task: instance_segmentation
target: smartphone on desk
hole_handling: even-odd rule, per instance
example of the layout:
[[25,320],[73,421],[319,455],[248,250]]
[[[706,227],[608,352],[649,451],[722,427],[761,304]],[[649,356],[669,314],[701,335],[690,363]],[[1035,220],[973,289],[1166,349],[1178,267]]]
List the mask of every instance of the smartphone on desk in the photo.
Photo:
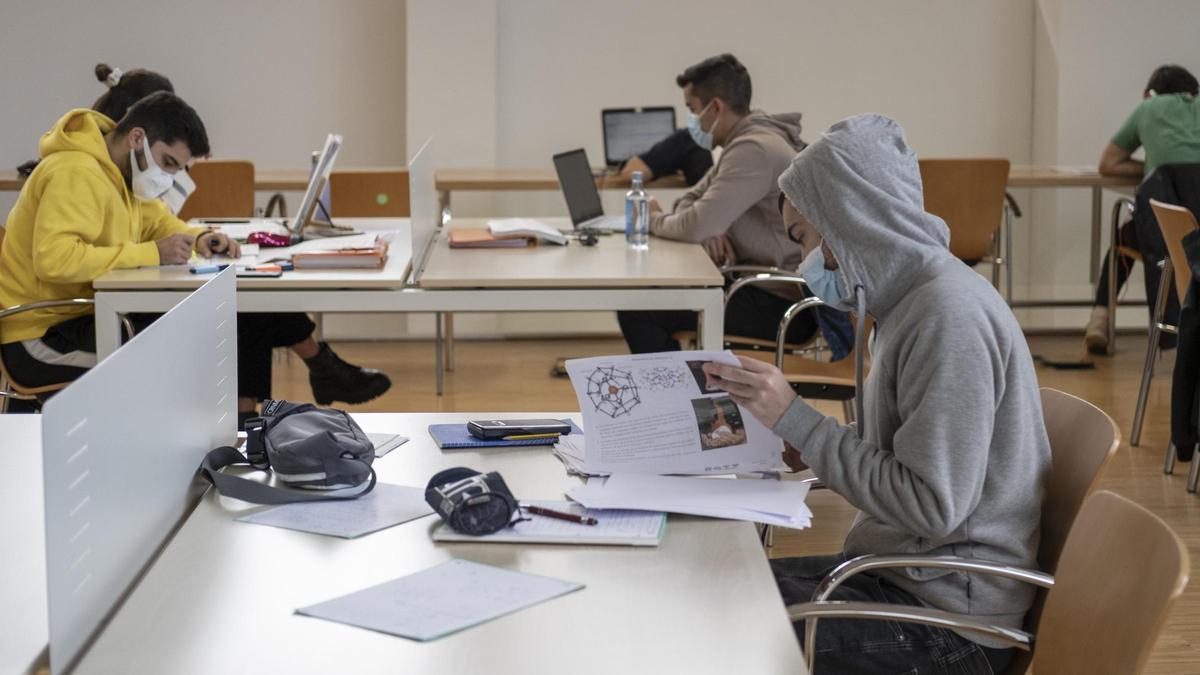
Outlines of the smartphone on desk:
[[514,419],[512,420],[474,420],[467,423],[468,430],[471,435],[482,440],[498,440],[513,437],[554,435],[565,435],[570,433],[571,429],[570,425],[562,420],[550,419]]

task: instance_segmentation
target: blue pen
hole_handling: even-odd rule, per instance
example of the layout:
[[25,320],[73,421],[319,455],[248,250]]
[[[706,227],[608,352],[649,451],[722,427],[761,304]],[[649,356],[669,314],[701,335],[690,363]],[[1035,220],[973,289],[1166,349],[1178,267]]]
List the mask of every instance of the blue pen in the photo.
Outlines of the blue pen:
[[216,273],[224,270],[228,268],[230,264],[221,264],[219,265],[211,265],[207,266],[190,268],[190,272],[194,274],[203,274]]

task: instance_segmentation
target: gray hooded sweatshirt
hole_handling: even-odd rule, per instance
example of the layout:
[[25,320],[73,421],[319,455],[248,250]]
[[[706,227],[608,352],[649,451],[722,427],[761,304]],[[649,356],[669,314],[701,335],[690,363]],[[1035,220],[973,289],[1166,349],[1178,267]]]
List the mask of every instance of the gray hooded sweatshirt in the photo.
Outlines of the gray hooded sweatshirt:
[[[918,162],[895,121],[878,115],[861,115],[838,122],[796,158],[779,179],[781,190],[822,235],[832,251],[849,294],[840,306],[872,315],[876,321],[869,376],[860,390],[859,429],[842,425],[798,399],[776,423],[775,432],[796,447],[817,476],[861,511],[844,544],[845,554],[927,554],[968,556],[1036,569],[1041,503],[1051,459],[1035,372],[1025,338],[1010,309],[987,282],[948,251],[949,231],[943,220],[924,211]],[[880,573],[930,606],[972,615],[997,624],[1018,628],[1035,595],[1031,587],[991,576],[933,569],[908,568]]]
[[787,238],[778,207],[778,178],[798,151],[805,147],[800,135],[800,112],[771,115],[755,110],[740,120],[724,144],[720,159],[699,182],[677,201],[673,212],[654,217],[650,225],[651,233],[665,238],[698,243],[723,233],[729,237],[738,256],[738,262],[794,268],[802,261],[802,249]]

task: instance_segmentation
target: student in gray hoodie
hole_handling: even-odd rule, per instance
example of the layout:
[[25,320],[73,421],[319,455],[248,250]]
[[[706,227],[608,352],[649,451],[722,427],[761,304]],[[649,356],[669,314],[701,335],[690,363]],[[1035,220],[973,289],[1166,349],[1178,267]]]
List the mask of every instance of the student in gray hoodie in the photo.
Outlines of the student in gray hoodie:
[[[809,601],[822,576],[842,560],[865,554],[927,554],[968,556],[1034,569],[1045,480],[1051,463],[1033,362],[1019,325],[995,289],[948,251],[949,232],[942,220],[924,211],[918,161],[893,119],[863,114],[838,123],[796,157],[780,179],[795,237],[806,242],[814,229],[824,242],[807,254],[824,258],[809,287],[828,302],[858,314],[859,355],[864,354],[862,320],[869,313],[875,320],[869,376],[863,384],[861,359],[857,426],[844,426],[797,397],[775,367],[745,358],[740,366],[707,365],[712,384],[725,390],[798,452],[784,455],[794,465],[807,465],[829,487],[861,510],[839,556],[774,560],[771,564],[786,603]],[[1013,655],[984,640],[930,627],[879,621],[830,620],[821,622],[815,647],[822,671],[840,673],[919,672],[1000,673]],[[1032,587],[986,575],[934,569],[908,568],[854,576],[833,598],[924,605],[971,615],[996,624],[1019,627],[1034,598]]]
[[[699,182],[676,202],[673,212],[665,213],[652,201],[650,231],[658,237],[703,244],[716,264],[739,263],[794,268],[801,262],[801,247],[787,238],[778,209],[779,190],[777,180],[796,152],[802,149],[799,112],[771,115],[751,109],[751,79],[746,69],[732,54],[721,54],[690,67],[676,78],[689,111],[688,128],[695,143],[705,150],[722,147],[720,159]],[[768,290],[751,286],[737,293],[726,308],[725,324],[728,333],[774,339],[782,315],[799,297],[792,287]],[[673,332],[696,329],[696,314],[686,311],[618,311],[618,319],[631,353],[678,350],[680,345],[671,337]],[[824,309],[819,315],[827,338],[833,344],[849,332],[848,320],[842,313]],[[803,312],[791,324],[788,342],[806,342],[819,327],[814,312]]]

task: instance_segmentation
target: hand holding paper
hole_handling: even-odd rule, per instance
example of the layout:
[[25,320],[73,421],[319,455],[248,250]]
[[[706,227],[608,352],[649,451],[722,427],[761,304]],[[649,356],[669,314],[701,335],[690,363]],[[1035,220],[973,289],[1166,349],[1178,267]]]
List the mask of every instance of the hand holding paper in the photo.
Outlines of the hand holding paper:
[[709,387],[728,392],[737,404],[749,410],[756,419],[769,428],[773,428],[797,396],[781,371],[773,365],[751,358],[739,357],[740,366],[712,362],[705,365],[704,369]]

